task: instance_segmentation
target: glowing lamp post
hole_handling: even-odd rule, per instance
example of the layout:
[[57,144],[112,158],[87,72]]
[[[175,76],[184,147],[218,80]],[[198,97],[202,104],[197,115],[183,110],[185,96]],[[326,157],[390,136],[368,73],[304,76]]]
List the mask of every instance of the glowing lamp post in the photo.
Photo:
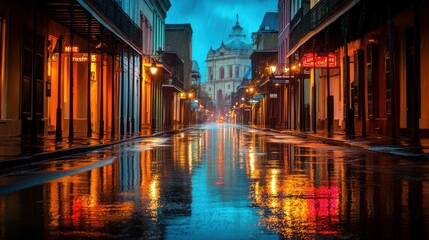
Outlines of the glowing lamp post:
[[[154,111],[156,108],[156,101],[154,100],[155,98],[156,89],[155,88],[155,83],[152,83],[152,128],[155,129],[156,129],[156,112]],[[158,71],[158,68],[154,60],[152,60],[152,63],[149,69],[151,75],[155,77]]]
[[[274,104],[274,99],[277,98],[277,93],[274,93],[270,94],[271,111],[270,120],[270,128],[273,129],[275,128],[275,121]],[[274,79],[274,74],[276,73],[277,67],[278,66],[272,65],[269,68],[269,69],[271,73],[272,78]]]

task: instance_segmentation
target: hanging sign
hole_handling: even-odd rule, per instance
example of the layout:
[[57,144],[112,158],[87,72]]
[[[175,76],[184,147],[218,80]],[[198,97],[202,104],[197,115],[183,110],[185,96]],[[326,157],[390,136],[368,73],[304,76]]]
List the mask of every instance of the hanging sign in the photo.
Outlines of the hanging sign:
[[186,92],[180,92],[179,95],[179,99],[186,99],[187,97],[186,96]]
[[305,53],[302,59],[302,67],[307,68],[327,68],[327,62],[329,59],[329,66],[330,68],[334,68],[338,67],[337,55],[333,54],[334,53],[329,53],[328,56],[319,56],[316,54],[311,53],[307,53],[306,55]]

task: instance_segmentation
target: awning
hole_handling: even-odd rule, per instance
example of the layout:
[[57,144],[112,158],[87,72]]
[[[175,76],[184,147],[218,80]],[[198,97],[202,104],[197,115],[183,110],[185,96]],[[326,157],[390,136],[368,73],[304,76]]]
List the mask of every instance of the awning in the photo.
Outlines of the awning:
[[[292,56],[295,52],[305,44],[310,44],[309,41],[314,37],[336,21],[342,16],[349,11],[356,5],[361,1],[359,0],[352,0],[349,4],[331,16],[325,21],[315,28],[307,33],[304,37],[301,38],[295,46],[291,49],[289,51],[286,55],[286,59]],[[331,44],[339,45],[341,40],[342,39],[335,38],[331,38],[333,39],[330,39]],[[322,46],[325,44],[323,43],[318,43],[314,45]],[[338,33],[336,33],[337,35],[338,37]]]

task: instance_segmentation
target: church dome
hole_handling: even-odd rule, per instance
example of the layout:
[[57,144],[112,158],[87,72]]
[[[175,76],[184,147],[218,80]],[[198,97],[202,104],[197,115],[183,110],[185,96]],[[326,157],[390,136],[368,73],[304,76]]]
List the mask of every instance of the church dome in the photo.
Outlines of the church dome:
[[229,35],[229,40],[226,42],[225,47],[229,49],[241,50],[245,50],[250,48],[250,44],[246,41],[246,36],[247,35],[243,34],[243,29],[240,25],[238,19],[238,13],[236,17],[237,18],[235,26],[232,29],[233,31],[231,35]]
[[241,50],[245,50],[250,48],[250,44],[248,44],[245,40],[237,38],[232,38],[234,39],[231,39],[225,44],[226,48],[231,49]]

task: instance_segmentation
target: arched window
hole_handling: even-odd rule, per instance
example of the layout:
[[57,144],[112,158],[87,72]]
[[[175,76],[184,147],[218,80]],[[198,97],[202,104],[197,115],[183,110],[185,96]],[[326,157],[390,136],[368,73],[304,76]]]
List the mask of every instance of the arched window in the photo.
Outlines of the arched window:
[[224,79],[225,75],[225,71],[223,67],[221,67],[220,70],[220,79]]

